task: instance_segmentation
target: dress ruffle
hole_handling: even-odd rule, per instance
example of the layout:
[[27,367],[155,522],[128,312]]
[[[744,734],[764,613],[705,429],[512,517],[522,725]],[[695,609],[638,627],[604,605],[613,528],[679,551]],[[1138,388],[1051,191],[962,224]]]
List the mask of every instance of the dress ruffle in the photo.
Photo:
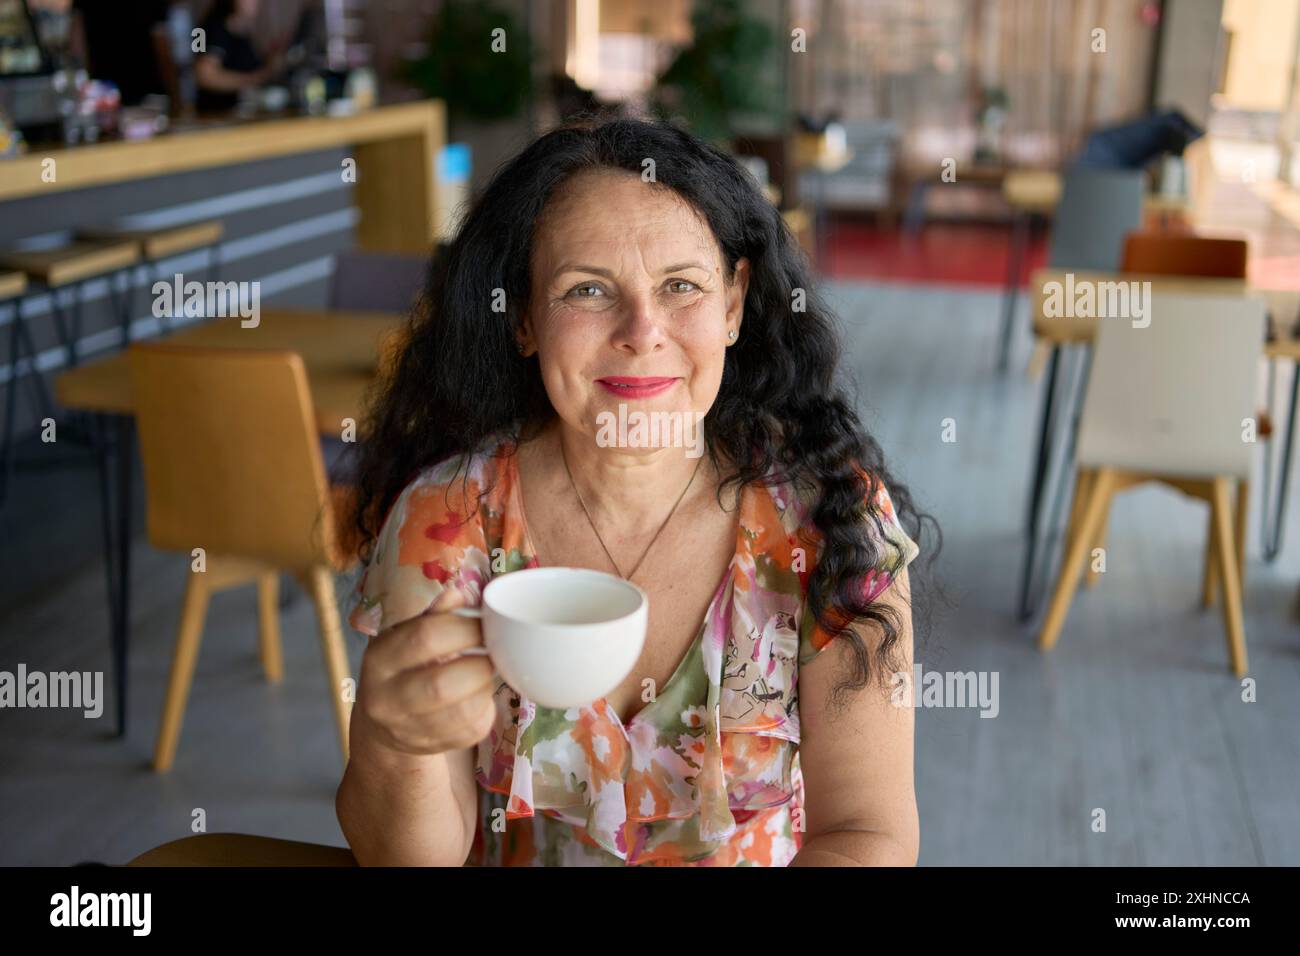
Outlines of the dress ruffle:
[[[744,561],[734,563],[698,639],[708,688],[707,704],[683,707],[676,739],[666,741],[658,701],[643,710],[625,727],[603,701],[565,710],[542,708],[503,683],[495,692],[499,716],[491,735],[478,745],[476,779],[484,789],[506,795],[506,820],[529,818],[540,812],[582,829],[581,836],[627,863],[638,864],[664,859],[696,861],[719,852],[756,814],[796,799],[798,723],[782,710],[780,721],[770,716],[783,706],[768,688],[789,685],[788,659],[770,657],[775,640],[749,640],[744,646],[768,650],[768,656],[745,661],[765,679],[758,693],[769,696],[756,707],[750,687],[742,691],[722,688],[723,661],[735,675],[733,630],[741,629],[748,638],[757,590],[735,587],[745,574]],[[671,684],[661,702],[672,708]],[[575,766],[575,742],[584,757]]]

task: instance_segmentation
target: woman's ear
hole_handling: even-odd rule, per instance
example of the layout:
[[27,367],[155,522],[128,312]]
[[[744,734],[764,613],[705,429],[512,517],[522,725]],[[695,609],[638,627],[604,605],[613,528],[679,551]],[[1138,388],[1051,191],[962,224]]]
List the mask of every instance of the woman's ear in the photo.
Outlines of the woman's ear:
[[532,354],[535,350],[535,346],[532,331],[532,325],[529,317],[526,313],[522,318],[518,327],[515,332],[515,337],[518,351],[521,356],[526,357]]
[[733,269],[732,281],[727,285],[726,300],[726,321],[728,332],[734,331],[739,334],[741,324],[743,320],[744,304],[746,298],[750,273],[750,265],[747,258],[742,257],[738,260]]

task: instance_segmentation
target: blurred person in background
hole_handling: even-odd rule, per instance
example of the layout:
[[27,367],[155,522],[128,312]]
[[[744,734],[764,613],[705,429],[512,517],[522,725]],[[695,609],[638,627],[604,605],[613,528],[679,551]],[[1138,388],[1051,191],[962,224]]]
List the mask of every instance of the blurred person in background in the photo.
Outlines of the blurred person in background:
[[179,100],[177,71],[172,55],[167,23],[172,3],[167,0],[73,0],[74,19],[70,38],[74,55],[85,64],[92,78],[111,82],[119,88],[123,106],[134,106],[150,95],[167,95],[174,104]]
[[205,48],[198,56],[194,67],[198,90],[197,106],[200,112],[221,112],[230,110],[237,106],[243,91],[255,89],[270,82],[283,71],[283,44],[276,45],[268,57],[262,57],[252,41],[260,0],[217,0],[199,27],[204,31]]

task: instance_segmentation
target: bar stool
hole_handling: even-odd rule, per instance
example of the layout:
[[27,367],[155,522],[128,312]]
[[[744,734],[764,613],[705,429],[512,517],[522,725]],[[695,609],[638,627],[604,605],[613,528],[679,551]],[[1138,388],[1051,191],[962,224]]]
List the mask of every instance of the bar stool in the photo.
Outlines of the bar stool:
[[[139,251],[134,243],[74,240],[57,244],[30,245],[0,252],[0,268],[20,272],[32,292],[46,292],[56,333],[68,367],[77,365],[86,284],[97,279],[106,279],[111,307],[119,324],[129,323],[132,276],[130,272],[139,259]],[[11,332],[11,354],[15,371],[25,349],[28,356],[31,376],[38,391],[37,402],[45,417],[55,418],[55,406],[20,304],[14,313],[14,327]],[[14,401],[9,401],[3,443],[5,459],[3,465],[7,475],[19,465],[41,467],[85,464],[87,456],[77,453],[43,454],[35,458],[18,459],[15,448]],[[69,412],[60,416],[60,438],[91,451],[90,461],[98,460],[101,443],[93,418],[82,412]],[[70,310],[61,299],[66,290],[71,290],[72,300]],[[10,394],[17,390],[11,377]]]
[[[54,247],[0,251],[0,266],[22,272],[37,289],[48,293],[57,335],[67,354],[67,365],[78,365],[77,345],[80,335],[85,285],[98,277],[107,279],[110,300],[119,323],[125,326],[130,320],[132,275],[130,270],[140,259],[139,247],[131,241],[96,241],[80,239]],[[72,289],[73,301],[69,316],[59,296],[67,289]],[[116,288],[121,279],[125,279],[125,289]]]
[[[135,243],[147,272],[147,287],[151,289],[155,282],[165,279],[161,272],[160,263],[165,259],[200,250],[208,251],[208,277],[210,281],[217,281],[220,265],[220,243],[224,235],[224,224],[216,219],[178,226],[147,229],[105,227],[80,230],[79,235],[87,240],[105,242],[121,241]],[[163,333],[174,331],[173,317],[169,315],[159,319]],[[123,347],[130,342],[129,327],[123,327]]]

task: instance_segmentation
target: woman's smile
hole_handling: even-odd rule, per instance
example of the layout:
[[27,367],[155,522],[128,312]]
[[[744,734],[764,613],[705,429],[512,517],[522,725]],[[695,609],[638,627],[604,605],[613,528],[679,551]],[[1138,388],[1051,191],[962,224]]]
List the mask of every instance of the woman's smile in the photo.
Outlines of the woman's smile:
[[681,379],[674,377],[605,376],[595,381],[612,394],[625,398],[648,398],[662,393],[673,387]]

